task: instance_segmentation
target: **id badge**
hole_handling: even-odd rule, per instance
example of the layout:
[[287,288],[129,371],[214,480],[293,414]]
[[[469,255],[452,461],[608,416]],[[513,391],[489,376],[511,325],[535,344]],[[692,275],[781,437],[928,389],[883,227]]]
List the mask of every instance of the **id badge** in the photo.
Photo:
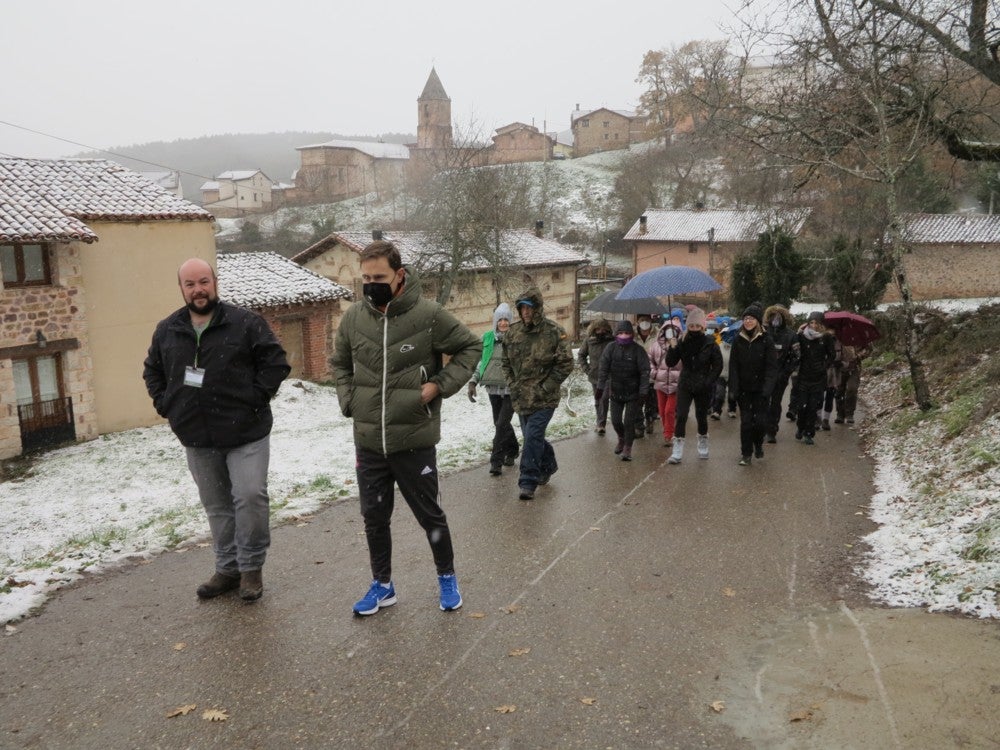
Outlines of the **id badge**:
[[202,387],[205,371],[204,369],[191,366],[185,367],[184,385],[198,388]]

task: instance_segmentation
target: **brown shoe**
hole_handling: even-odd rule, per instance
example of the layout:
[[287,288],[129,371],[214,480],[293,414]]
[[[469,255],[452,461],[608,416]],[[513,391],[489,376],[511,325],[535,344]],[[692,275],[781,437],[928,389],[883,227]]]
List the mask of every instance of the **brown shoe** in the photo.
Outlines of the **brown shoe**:
[[260,569],[252,571],[242,572],[239,584],[240,591],[239,592],[241,598],[246,601],[254,601],[261,598],[263,592],[262,571]]
[[199,598],[206,599],[213,598],[232,590],[236,589],[240,584],[240,578],[215,572],[210,580],[200,585],[197,589],[196,593]]

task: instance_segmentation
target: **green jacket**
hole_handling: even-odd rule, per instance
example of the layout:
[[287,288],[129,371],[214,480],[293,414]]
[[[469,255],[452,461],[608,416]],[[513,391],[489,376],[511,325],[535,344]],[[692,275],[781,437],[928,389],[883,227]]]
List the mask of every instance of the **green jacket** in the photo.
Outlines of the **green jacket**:
[[[365,300],[353,304],[343,316],[337,333],[334,353],[330,360],[342,413],[354,421],[354,437],[357,446],[387,455],[404,450],[432,447],[440,441],[440,414],[442,399],[453,395],[467,383],[479,359],[482,345],[476,336],[438,303],[422,298],[419,277],[408,269],[402,295],[388,303],[384,314]],[[422,384],[436,382],[442,394],[426,405],[420,402]],[[452,356],[447,365],[443,365],[443,354]]]
[[515,412],[521,414],[558,406],[561,395],[561,384],[572,372],[574,363],[567,336],[563,328],[543,315],[542,296],[537,289],[532,288],[520,295],[517,300],[528,299],[533,302],[533,313],[529,322],[525,323],[518,317],[503,338],[503,370],[508,383]]

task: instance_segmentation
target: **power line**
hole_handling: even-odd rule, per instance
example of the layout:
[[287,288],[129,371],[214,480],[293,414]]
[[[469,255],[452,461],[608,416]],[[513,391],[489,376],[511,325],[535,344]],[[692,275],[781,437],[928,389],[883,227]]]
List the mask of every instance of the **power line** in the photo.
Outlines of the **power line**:
[[[0,120],[0,124],[73,145],[86,149],[133,161],[205,180],[214,180],[215,178],[175,168],[169,166],[114,152],[64,138],[6,121]],[[7,153],[3,154],[12,158],[19,158]]]

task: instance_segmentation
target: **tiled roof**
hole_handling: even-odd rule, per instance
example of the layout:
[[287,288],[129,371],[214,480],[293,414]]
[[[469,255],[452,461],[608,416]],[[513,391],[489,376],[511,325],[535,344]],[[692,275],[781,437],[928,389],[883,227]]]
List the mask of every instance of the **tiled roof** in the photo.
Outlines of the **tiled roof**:
[[[510,230],[501,234],[501,245],[503,254],[509,258],[512,265],[528,268],[561,265],[579,265],[588,261],[583,255],[550,238],[538,237],[531,230]],[[447,252],[446,244],[429,233],[412,231],[384,231],[383,239],[393,242],[399,250],[404,264],[417,266]],[[372,241],[372,233],[363,231],[336,232],[293,257],[294,262],[304,263],[339,243],[359,252]],[[484,270],[492,267],[485,259],[478,259],[467,263],[465,270]]]
[[237,305],[253,308],[320,302],[352,297],[352,291],[274,252],[244,253],[221,253],[217,255],[220,296]]
[[332,148],[355,149],[376,158],[409,159],[409,148],[402,144],[360,141],[340,139],[336,139],[323,143],[297,147],[297,150],[324,148]]
[[97,235],[83,222],[88,221],[127,221],[173,219],[211,221],[210,213],[151,182],[138,173],[106,160],[54,160],[11,158],[0,158],[0,242],[97,241]]
[[909,242],[927,244],[991,244],[1000,243],[1000,215],[932,214],[905,214],[901,217],[906,228],[904,234]]
[[714,242],[745,242],[756,241],[759,234],[778,224],[794,237],[800,230],[811,209],[772,210],[744,209],[725,210],[721,209],[682,210],[647,209],[647,231],[644,235],[639,233],[640,221],[636,221],[623,238],[627,241],[708,242],[709,230],[714,230]]

